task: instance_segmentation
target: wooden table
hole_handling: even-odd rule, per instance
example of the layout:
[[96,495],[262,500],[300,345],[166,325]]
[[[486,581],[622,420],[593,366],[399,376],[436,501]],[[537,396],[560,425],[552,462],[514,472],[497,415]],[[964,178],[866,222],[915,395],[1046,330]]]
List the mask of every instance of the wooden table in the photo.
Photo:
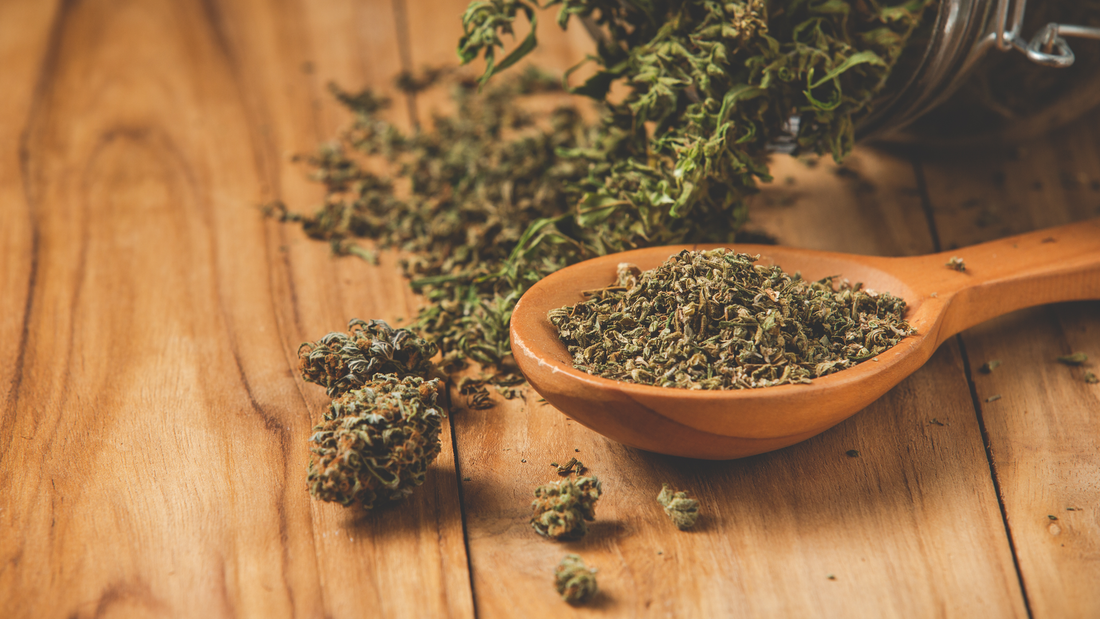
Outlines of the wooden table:
[[[452,61],[462,0],[84,0],[0,2],[0,614],[6,617],[463,617],[612,616],[1100,617],[1100,388],[1054,358],[1081,350],[1100,360],[1100,302],[1075,303],[1022,311],[971,330],[942,347],[928,365],[850,421],[793,448],[738,461],[705,463],[623,448],[573,423],[530,393],[482,411],[456,408],[425,486],[399,507],[366,514],[311,500],[305,488],[307,438],[327,403],[323,392],[296,376],[296,347],[356,318],[409,319],[420,301],[409,292],[390,253],[376,268],[354,258],[336,259],[296,229],[262,218],[255,205],[277,198],[304,210],[322,194],[287,157],[332,137],[347,118],[323,88],[327,81],[386,89],[397,70]],[[751,226],[774,234],[783,244],[869,254],[914,255],[1100,215],[1100,118],[1095,114],[1048,138],[1005,153],[908,158],[860,147],[842,168],[777,159],[774,183],[753,201]],[[578,455],[605,484],[596,522],[584,540],[560,545],[538,538],[527,524],[532,486],[555,478],[548,462]],[[569,551],[599,568],[600,597],[589,607],[571,609],[552,591],[551,569]],[[653,499],[665,481],[700,498],[704,515],[693,532],[677,532]],[[588,49],[583,32],[559,33],[547,15],[537,63],[566,68]],[[426,119],[433,101],[397,97],[394,114],[401,124]],[[991,358],[1004,361],[991,375],[977,369]]]

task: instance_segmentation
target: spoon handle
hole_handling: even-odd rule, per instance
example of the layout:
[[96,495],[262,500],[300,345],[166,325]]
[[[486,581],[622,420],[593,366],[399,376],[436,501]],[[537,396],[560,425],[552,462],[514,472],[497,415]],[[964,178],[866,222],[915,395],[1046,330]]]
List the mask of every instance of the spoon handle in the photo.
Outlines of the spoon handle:
[[[912,286],[916,297],[924,303],[943,304],[942,315],[935,338],[938,343],[961,331],[985,321],[1022,308],[1066,301],[1100,299],[1100,218],[1028,233],[942,253],[910,258],[899,258],[893,270]],[[961,258],[966,270],[957,271],[946,264],[953,258]]]

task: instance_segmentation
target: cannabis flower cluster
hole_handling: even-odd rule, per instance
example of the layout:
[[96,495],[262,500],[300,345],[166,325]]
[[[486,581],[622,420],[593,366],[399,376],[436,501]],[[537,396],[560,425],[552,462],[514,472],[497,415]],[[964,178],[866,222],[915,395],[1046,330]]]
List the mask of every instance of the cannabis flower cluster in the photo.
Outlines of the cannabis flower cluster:
[[581,558],[575,554],[567,554],[555,569],[555,586],[562,599],[571,604],[582,604],[592,599],[597,591],[596,570],[587,568]]
[[699,506],[698,501],[689,498],[685,491],[674,492],[667,484],[663,484],[662,489],[657,498],[658,503],[663,507],[665,512],[677,527],[682,530],[690,529],[695,525],[699,512]]
[[407,329],[394,329],[384,321],[353,319],[349,322],[348,333],[332,332],[315,342],[302,344],[298,351],[303,379],[325,387],[329,396],[335,398],[357,387],[361,387],[376,374],[388,374],[425,376],[432,366],[430,360],[438,351],[435,343],[422,339]]
[[595,504],[601,494],[601,486],[597,477],[591,476],[548,483],[538,487],[534,491],[535,499],[532,503],[533,514],[530,521],[534,530],[542,536],[556,540],[567,540],[580,538],[587,533],[587,521],[593,521],[595,517]]
[[404,329],[394,329],[380,320],[365,321],[354,319],[349,324],[348,333],[331,333],[317,342],[304,344],[299,348],[300,368],[304,379],[325,387],[334,400],[310,439],[312,456],[308,471],[308,484],[312,496],[347,506],[357,504],[369,510],[379,501],[391,501],[403,498],[424,482],[428,466],[438,455],[441,449],[439,437],[445,412],[439,401],[442,385],[438,379],[427,380],[424,376],[431,367],[429,359],[436,351],[435,345]]

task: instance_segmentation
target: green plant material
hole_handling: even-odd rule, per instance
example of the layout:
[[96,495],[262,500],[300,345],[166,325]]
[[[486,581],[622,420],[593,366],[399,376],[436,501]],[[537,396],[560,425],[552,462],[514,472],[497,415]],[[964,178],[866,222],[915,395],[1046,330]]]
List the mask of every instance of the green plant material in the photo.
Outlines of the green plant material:
[[1084,381],[1089,384],[1097,384],[1100,380],[1094,372],[1090,371],[1086,371],[1084,374]]
[[960,272],[965,272],[966,268],[964,260],[962,258],[954,257],[954,256],[944,265],[946,266]]
[[999,360],[991,360],[984,363],[979,369],[980,372],[988,374],[1001,365],[1003,363]]
[[[589,127],[575,108],[562,107],[542,116],[524,112],[520,99],[531,94],[561,91],[560,81],[529,71],[491,82],[478,97],[476,84],[444,71],[401,76],[400,87],[418,93],[435,80],[453,80],[456,112],[410,135],[381,119],[389,101],[368,90],[354,94],[332,87],[335,96],[355,113],[355,122],[340,140],[303,159],[328,191],[321,210],[310,216],[293,213],[277,202],[265,208],[271,215],[300,223],[311,237],[329,241],[336,252],[373,258],[373,252],[353,242],[361,237],[409,252],[403,270],[430,303],[420,311],[415,327],[441,347],[446,371],[471,360],[497,366],[509,355],[508,325],[513,304],[536,280],[566,265],[612,252],[664,244],[732,241],[746,217],[745,199],[757,191],[756,179],[767,179],[768,145],[785,141],[800,149],[842,157],[851,149],[857,117],[869,110],[908,38],[933,0],[765,3],[761,0],[621,2],[617,0],[549,0],[560,8],[559,25],[577,16],[602,35],[594,57],[598,73],[571,91],[597,100],[603,112],[598,123]],[[520,59],[536,45],[537,4],[520,0],[478,0],[465,11],[458,55],[462,61],[487,60],[482,82]],[[387,160],[391,172],[380,174],[362,160]],[[614,82],[627,92],[622,99],[606,99]],[[514,50],[504,52],[507,35],[519,38]]]
[[581,558],[575,554],[567,554],[555,569],[555,588],[565,601],[571,604],[582,604],[592,599],[597,591],[596,570],[587,568]]
[[1083,352],[1076,352],[1072,354],[1064,356],[1060,356],[1056,359],[1063,364],[1077,366],[1085,364],[1088,360],[1088,355]]
[[568,540],[583,537],[587,532],[587,521],[593,521],[595,517],[595,505],[601,494],[601,484],[595,476],[552,482],[535,488],[535,499],[532,503],[533,514],[530,521],[533,529],[542,536],[556,540]]
[[[465,64],[482,54],[487,59],[484,80],[501,68],[492,61],[504,42],[492,32],[512,34],[512,24],[520,12],[532,19],[539,8],[559,7],[558,22],[564,29],[575,16],[599,39],[596,52],[585,61],[595,62],[597,73],[571,91],[599,100],[609,108],[601,130],[610,139],[582,154],[591,162],[581,208],[594,218],[627,217],[646,234],[667,218],[724,219],[727,223],[743,217],[744,197],[756,191],[756,178],[768,179],[766,156],[769,144],[792,138],[799,148],[841,159],[852,149],[857,119],[870,108],[932,0],[899,0],[891,2],[716,0],[655,0],[637,3],[612,0],[485,1],[471,2],[463,17],[464,34],[459,43],[459,57]],[[512,62],[535,47],[534,29],[507,56]],[[616,82],[626,89],[625,96],[608,96]]]
[[875,357],[915,331],[904,319],[905,300],[828,278],[812,283],[784,273],[779,266],[753,265],[759,257],[719,250],[682,251],[655,269],[642,273],[633,265],[620,265],[617,283],[576,306],[550,310],[548,317],[572,356],[575,368],[606,378],[640,384],[691,389],[741,389],[808,382]]
[[[429,300],[412,326],[441,347],[445,371],[463,366],[467,359],[498,367],[509,353],[508,324],[515,301],[538,279],[564,266],[607,251],[602,235],[612,239],[612,250],[629,241],[609,225],[580,228],[572,211],[582,195],[576,185],[588,174],[583,164],[561,154],[588,146],[591,132],[576,107],[562,106],[542,114],[527,113],[521,104],[528,96],[562,94],[560,81],[533,70],[510,76],[477,95],[475,84],[449,72],[434,72],[423,78],[402,76],[406,86],[420,89],[434,79],[448,80],[456,110],[453,115],[436,117],[431,129],[405,134],[382,117],[390,102],[368,90],[354,94],[331,87],[337,98],[355,113],[355,120],[336,143],[323,145],[315,154],[299,158],[313,169],[312,177],[327,187],[323,207],[310,216],[291,212],[280,202],[264,207],[270,215],[302,225],[309,237],[329,241],[348,254],[358,239],[373,239],[379,247],[404,250],[401,265],[413,288]],[[508,382],[508,373],[493,378],[493,382]],[[672,239],[687,232],[669,231]]]
[[665,512],[677,527],[682,530],[687,530],[694,526],[698,517],[699,505],[696,500],[688,498],[687,493],[682,491],[674,492],[668,484],[663,484],[661,492],[657,495],[657,502],[663,507]]
[[376,375],[360,388],[351,390],[335,400],[310,439],[312,456],[308,471],[309,490],[314,497],[348,506],[356,504],[370,510],[377,502],[402,499],[423,483],[428,466],[441,452],[439,436],[445,412],[437,402],[442,387],[438,379],[426,380],[414,376]]
[[574,457],[573,456],[565,465],[558,465],[556,462],[551,464],[556,467],[557,473],[562,476],[567,476],[571,474],[583,475],[587,469],[584,464]]
[[858,450],[852,449],[853,450],[848,450],[845,452],[847,456],[852,458],[856,458],[860,456],[860,452]]
[[302,344],[298,349],[299,367],[303,379],[325,387],[329,397],[337,397],[366,384],[375,374],[388,374],[426,376],[431,367],[431,359],[438,351],[436,345],[405,329],[394,329],[383,320],[351,319],[346,333],[332,332],[315,342]]

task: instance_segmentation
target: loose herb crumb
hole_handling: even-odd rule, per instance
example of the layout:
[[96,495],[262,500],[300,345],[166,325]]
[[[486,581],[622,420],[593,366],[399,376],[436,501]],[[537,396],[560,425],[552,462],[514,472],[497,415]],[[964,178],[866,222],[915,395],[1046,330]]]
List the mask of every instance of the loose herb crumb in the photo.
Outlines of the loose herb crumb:
[[1083,378],[1086,383],[1091,384],[1095,384],[1100,383],[1100,380],[1094,372],[1090,371],[1086,371]]
[[583,475],[587,469],[583,463],[573,457],[564,465],[559,466],[555,463],[551,464],[557,468],[557,473],[562,476],[567,476],[571,474]]
[[1002,364],[1002,361],[998,360],[991,360],[984,363],[979,369],[980,372],[988,374],[990,373]]
[[954,257],[953,255],[945,265],[948,267],[960,272],[965,272],[966,270],[965,262],[962,258]]
[[985,403],[990,403],[1001,399],[1003,395],[999,394],[995,394],[985,399]]
[[852,458],[856,458],[860,456],[860,451],[853,449],[845,452],[847,456]]
[[1081,352],[1076,352],[1072,354],[1058,357],[1057,361],[1067,365],[1077,366],[1085,364],[1088,360],[1088,356],[1087,353]]

